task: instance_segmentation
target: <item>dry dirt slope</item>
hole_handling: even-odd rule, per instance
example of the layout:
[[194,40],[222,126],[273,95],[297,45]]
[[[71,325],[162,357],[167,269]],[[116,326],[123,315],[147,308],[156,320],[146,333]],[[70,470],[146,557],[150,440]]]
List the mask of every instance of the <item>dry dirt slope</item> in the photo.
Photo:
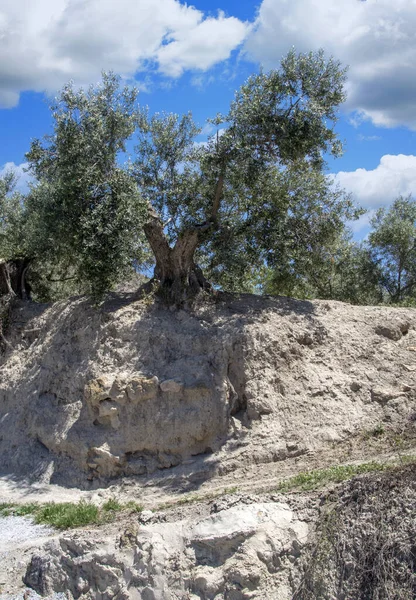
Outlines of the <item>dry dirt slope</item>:
[[[185,490],[198,490],[202,495],[235,484],[246,494],[180,518],[173,527],[159,523],[141,526],[142,537],[111,560],[107,579],[86,564],[104,564],[94,553],[108,555],[108,545],[116,544],[116,531],[96,532],[95,545],[60,540],[49,552],[50,564],[60,563],[62,556],[78,556],[85,578],[71,586],[73,597],[168,598],[290,598],[297,583],[289,566],[296,563],[312,522],[307,499],[297,507],[280,497],[252,495],[273,486],[281,475],[343,458],[341,453],[348,445],[353,459],[356,434],[379,427],[402,428],[413,419],[416,409],[416,315],[414,310],[351,306],[335,302],[313,302],[243,296],[200,307],[195,312],[167,311],[127,297],[112,298],[98,311],[81,299],[45,307],[18,307],[10,340],[14,350],[7,350],[0,366],[0,451],[5,497],[21,498],[21,489],[29,498],[32,490],[54,494],[48,483],[85,490],[71,494],[93,497],[100,486],[117,486],[104,493],[140,497],[148,506],[174,497]],[[72,566],[65,577],[55,564],[58,581],[45,575],[44,593],[66,589],[76,574]],[[104,577],[107,597],[93,594]],[[129,564],[130,577],[120,565]],[[175,579],[171,573],[185,573]]]

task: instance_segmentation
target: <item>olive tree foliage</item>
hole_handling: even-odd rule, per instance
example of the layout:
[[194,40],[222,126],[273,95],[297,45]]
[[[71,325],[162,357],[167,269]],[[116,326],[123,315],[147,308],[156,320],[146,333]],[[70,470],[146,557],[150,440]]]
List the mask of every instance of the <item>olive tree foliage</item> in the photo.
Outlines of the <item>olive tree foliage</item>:
[[126,150],[125,143],[135,130],[138,122],[137,90],[126,87],[121,90],[117,76],[104,74],[100,86],[77,90],[70,84],[64,87],[52,109],[54,129],[43,141],[35,140],[27,156],[31,171],[39,183],[32,188],[28,201],[28,210],[39,225],[38,237],[41,243],[40,254],[51,262],[55,261],[68,266],[79,280],[88,283],[93,296],[98,298],[127,271],[133,261],[142,262],[144,255],[143,237],[141,228],[146,208],[128,168],[119,165],[119,157]]
[[371,221],[372,230],[368,238],[368,247],[376,276],[381,290],[387,301],[393,303],[403,302],[408,298],[416,298],[416,200],[410,195],[406,197],[398,196],[388,209],[379,208]]
[[[349,199],[340,191],[332,192],[328,181],[322,176],[323,154],[328,153],[338,156],[342,149],[334,130],[337,108],[344,99],[345,72],[334,59],[325,60],[323,52],[296,55],[292,50],[283,60],[279,69],[254,75],[238,90],[227,114],[217,116],[210,121],[217,131],[205,144],[195,144],[196,127],[190,115],[183,116],[142,114],[133,172],[142,194],[152,208],[144,229],[156,261],[155,275],[171,301],[180,303],[207,283],[196,263],[201,264],[210,280],[229,289],[241,289],[248,285],[250,278],[247,274],[280,257],[287,262],[294,261],[293,252],[308,253],[310,217],[315,218],[315,231],[324,243],[332,236],[331,227],[339,227],[342,219],[355,217],[355,211]],[[289,232],[293,241],[282,249]],[[307,236],[302,238],[302,227]]]
[[[210,287],[200,267],[215,284],[232,289],[241,289],[249,285],[251,274],[269,264],[277,267],[286,278],[301,264],[306,265],[313,247],[327,248],[345,218],[354,218],[358,214],[348,197],[338,190],[333,190],[322,173],[324,154],[340,155],[341,145],[334,130],[338,106],[344,101],[345,71],[335,59],[326,60],[322,51],[300,55],[291,50],[275,71],[253,75],[237,92],[227,114],[217,116],[210,121],[216,131],[205,144],[194,142],[200,131],[189,115],[151,114],[137,104],[137,89],[121,86],[117,76],[105,73],[102,83],[85,91],[69,85],[64,88],[52,109],[54,132],[41,141],[35,139],[27,156],[31,171],[37,181],[27,198],[27,209],[39,242],[34,253],[53,263],[68,265],[79,280],[86,281],[97,298],[133,264],[138,266],[148,259],[148,247],[153,252],[155,268],[154,278],[162,295],[169,303],[184,304],[201,290]],[[134,158],[122,165],[127,140],[133,138],[135,146]]]
[[265,269],[260,276],[260,287],[265,294],[282,294],[302,298],[314,299],[314,298],[338,300],[355,304],[373,305],[383,303],[383,294],[378,283],[378,277],[369,250],[365,244],[359,244],[352,240],[347,229],[329,245],[314,247],[306,262],[304,261],[283,278],[280,270],[271,268]]
[[27,251],[24,233],[24,203],[21,194],[15,191],[16,178],[12,171],[0,177],[0,349],[8,345],[5,335],[10,318],[11,311],[17,297],[26,298],[30,295],[30,289],[25,283],[25,275],[28,266]]
[[23,208],[21,195],[15,191],[17,180],[15,175],[11,170],[0,178],[0,258],[4,261],[12,259],[21,252],[19,241],[19,233],[21,233],[22,214]]
[[299,297],[336,299],[357,304],[407,304],[414,305],[416,301],[416,200],[411,196],[398,196],[389,208],[379,208],[370,222],[372,229],[364,242],[358,243],[353,241],[346,231],[335,227],[331,229],[333,234],[332,243],[319,245],[319,236],[311,235],[311,252],[307,255],[301,254],[301,261],[295,259],[288,263],[291,269],[281,271],[285,261],[279,260],[275,267],[267,269],[261,274],[260,283],[265,293],[285,293]]
[[[232,242],[223,235],[223,240],[215,240],[219,249],[211,258],[211,264],[217,265],[213,272],[224,278],[230,270],[239,270],[244,282],[244,261],[246,256],[257,271],[257,282],[265,293],[274,293],[307,297],[314,288],[319,289],[321,295],[332,294],[331,266],[334,252],[345,233],[345,219],[356,219],[362,212],[342,190],[332,187],[327,177],[320,171],[299,161],[281,171],[275,170],[274,178],[268,177],[262,184],[263,204],[254,207],[245,221],[238,226],[238,244],[230,256],[226,270],[218,261],[222,248],[228,248]],[[225,256],[223,262],[227,263]]]

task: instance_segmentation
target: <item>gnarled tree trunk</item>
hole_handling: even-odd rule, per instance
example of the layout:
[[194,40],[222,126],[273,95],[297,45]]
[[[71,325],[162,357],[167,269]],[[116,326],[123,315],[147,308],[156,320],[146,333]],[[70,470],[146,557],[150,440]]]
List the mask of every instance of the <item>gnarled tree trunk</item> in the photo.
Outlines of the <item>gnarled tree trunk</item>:
[[196,225],[182,232],[179,236],[174,247],[170,247],[164,231],[164,226],[162,220],[151,205],[148,206],[148,220],[144,227],[144,232],[156,259],[155,276],[159,283],[159,293],[168,304],[181,306],[192,300],[203,290],[212,291],[212,287],[204,277],[201,269],[195,263],[194,258],[195,252],[201,240],[201,235],[216,224],[224,187],[224,179],[225,165],[221,165],[221,170],[215,188],[210,212],[207,216],[206,222]]
[[17,297],[25,300],[30,299],[31,289],[26,278],[27,271],[31,261],[27,258],[22,259],[16,259],[8,261],[0,261],[0,296],[8,295]]
[[200,268],[194,263],[194,255],[200,241],[200,236],[203,226],[197,226],[182,233],[179,237],[174,247],[170,247],[164,232],[162,222],[153,209],[149,208],[149,219],[144,228],[145,233],[156,259],[155,276],[159,283],[159,293],[167,303],[182,306],[194,298],[201,290],[210,290],[211,286],[205,279]]

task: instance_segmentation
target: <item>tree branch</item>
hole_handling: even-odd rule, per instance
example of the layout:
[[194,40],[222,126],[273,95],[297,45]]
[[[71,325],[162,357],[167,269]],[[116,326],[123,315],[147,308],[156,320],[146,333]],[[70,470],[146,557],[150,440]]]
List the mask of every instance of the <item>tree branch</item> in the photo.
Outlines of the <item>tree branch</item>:
[[224,167],[222,169],[216,184],[213,203],[211,212],[210,221],[214,221],[217,219],[217,215],[219,210],[222,198],[223,191],[224,185]]
[[10,276],[7,264],[7,262],[0,262],[0,270],[2,273],[2,278],[5,284],[7,291],[6,293],[10,294],[10,296],[14,296],[16,295],[11,285]]
[[162,261],[168,261],[171,250],[163,229],[163,223],[159,216],[149,202],[148,207],[148,220],[144,226],[144,232],[154,254],[156,258],[156,260],[159,256]]

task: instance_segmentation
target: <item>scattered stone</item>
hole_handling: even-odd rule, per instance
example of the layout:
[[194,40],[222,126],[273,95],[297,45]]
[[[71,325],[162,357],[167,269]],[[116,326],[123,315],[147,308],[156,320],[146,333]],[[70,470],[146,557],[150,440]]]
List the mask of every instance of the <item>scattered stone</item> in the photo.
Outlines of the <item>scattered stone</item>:
[[378,402],[379,404],[383,405],[387,404],[390,400],[400,397],[405,396],[405,392],[403,392],[396,390],[391,390],[379,388],[372,388],[371,391],[371,397],[372,401]]
[[144,510],[140,513],[139,517],[139,521],[144,524],[145,524],[149,523],[152,519],[154,515],[152,511],[148,510]]
[[172,379],[168,379],[170,380],[165,380],[160,383],[160,388],[163,392],[180,393],[183,389],[183,383],[179,381]]
[[157,396],[159,384],[159,380],[156,376],[148,377],[138,375],[130,378],[126,390],[128,398],[133,402],[137,402],[149,400],[154,398]]
[[375,333],[379,335],[387,338],[394,341],[398,341],[409,331],[410,325],[408,322],[395,322],[383,325],[378,325],[375,329]]

